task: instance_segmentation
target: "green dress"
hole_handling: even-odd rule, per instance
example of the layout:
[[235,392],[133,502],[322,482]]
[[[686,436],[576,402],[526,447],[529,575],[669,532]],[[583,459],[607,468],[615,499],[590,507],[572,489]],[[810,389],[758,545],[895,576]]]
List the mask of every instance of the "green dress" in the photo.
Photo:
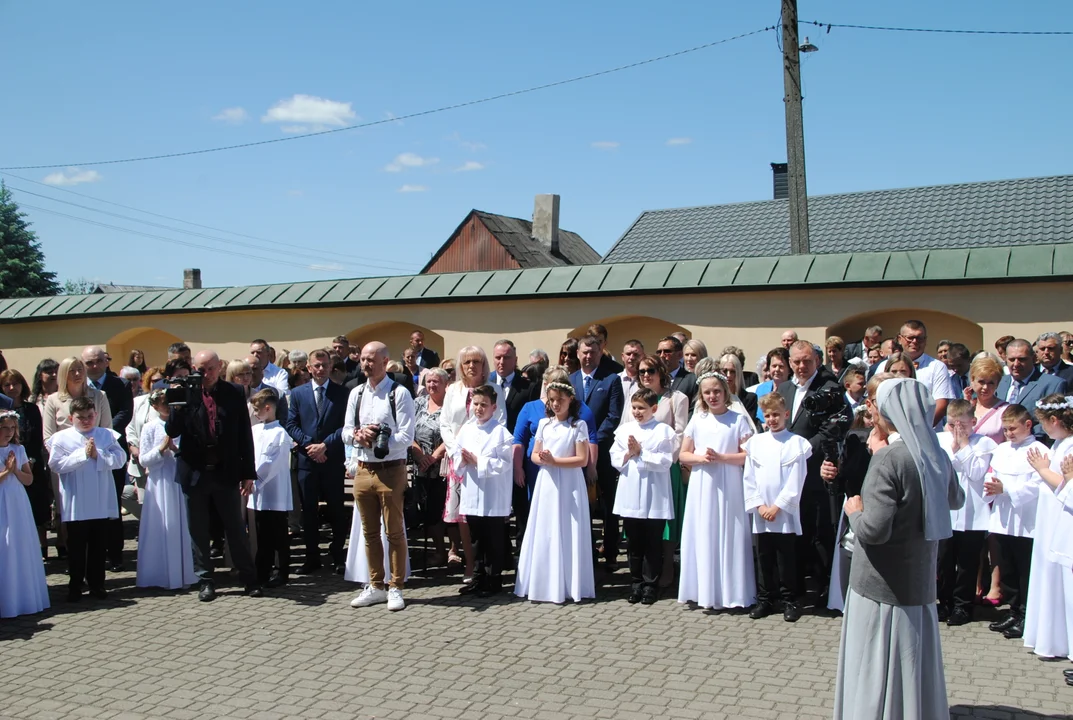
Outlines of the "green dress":
[[673,541],[676,545],[681,541],[682,523],[685,513],[687,490],[687,486],[682,480],[682,469],[679,462],[675,462],[670,469],[671,488],[674,513],[674,518],[666,521],[662,540]]

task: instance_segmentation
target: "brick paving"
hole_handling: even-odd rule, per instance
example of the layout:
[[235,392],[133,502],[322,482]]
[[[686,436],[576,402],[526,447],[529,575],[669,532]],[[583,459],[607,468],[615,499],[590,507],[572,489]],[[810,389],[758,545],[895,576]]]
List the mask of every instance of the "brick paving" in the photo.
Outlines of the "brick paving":
[[[650,607],[625,603],[627,577],[621,571],[599,589],[597,601],[560,607],[534,604],[508,596],[487,601],[457,596],[458,576],[437,568],[410,583],[405,612],[389,613],[384,606],[356,610],[348,607],[357,587],[325,571],[255,600],[241,596],[236,582],[210,604],[198,603],[195,594],[145,591],[135,588],[133,572],[109,576],[110,599],[66,605],[63,567],[51,562],[52,609],[38,616],[0,621],[0,718],[176,718],[323,718],[329,720],[357,718],[534,718],[541,720],[572,718],[829,718],[840,620],[808,614],[792,626],[776,615],[756,622],[737,612],[711,613],[688,608],[668,598]],[[1060,684],[1064,662],[1043,662],[1013,642],[998,638],[981,622],[961,628],[942,628],[950,700],[955,718],[1073,718],[1073,689]],[[134,543],[128,543],[128,565],[133,566]]]

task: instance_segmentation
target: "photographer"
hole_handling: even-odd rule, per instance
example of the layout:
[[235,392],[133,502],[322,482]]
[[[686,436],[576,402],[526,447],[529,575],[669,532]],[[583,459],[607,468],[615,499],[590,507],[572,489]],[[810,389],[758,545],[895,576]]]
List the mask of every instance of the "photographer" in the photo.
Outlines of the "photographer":
[[[363,348],[360,357],[361,371],[368,380],[352,390],[348,398],[343,435],[344,444],[353,446],[352,460],[357,464],[354,483],[355,501],[362,523],[371,582],[351,604],[355,607],[364,607],[386,602],[389,610],[401,610],[405,607],[402,592],[403,582],[406,575],[407,551],[403,513],[405,492],[407,487],[407,454],[414,437],[415,414],[412,396],[404,387],[387,377],[388,349],[383,343],[371,342]],[[391,577],[391,591],[385,591],[385,579],[381,519],[386,526]]]
[[256,476],[251,428],[245,400],[241,392],[232,384],[220,381],[221,361],[215,352],[207,350],[198,353],[194,360],[195,374],[173,384],[167,391],[167,399],[172,411],[165,425],[168,436],[179,439],[176,478],[186,496],[190,532],[193,548],[195,572],[200,579],[199,600],[207,602],[215,598],[213,563],[210,557],[210,515],[214,507],[221,518],[233,561],[248,595],[259,598],[261,594],[241,513],[242,502],[252,491]]
[[[813,346],[809,342],[799,340],[790,345],[789,354],[793,377],[779,386],[777,390],[787,401],[791,414],[790,431],[808,440],[814,451],[807,464],[807,472],[800,503],[802,534],[798,539],[798,587],[804,589],[805,568],[814,567],[812,574],[824,603],[827,592],[834,538],[834,525],[829,494],[821,474],[821,466],[825,457],[824,447],[836,446],[840,436],[839,427],[826,421],[845,409],[844,393],[836,378],[820,365]],[[807,405],[814,406],[816,411],[810,412]]]

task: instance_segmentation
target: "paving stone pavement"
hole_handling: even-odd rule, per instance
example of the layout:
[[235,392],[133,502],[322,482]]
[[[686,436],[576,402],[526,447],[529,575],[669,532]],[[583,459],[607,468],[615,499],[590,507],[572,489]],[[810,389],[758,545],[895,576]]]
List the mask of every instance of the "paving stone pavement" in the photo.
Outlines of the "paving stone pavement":
[[[0,718],[175,718],[314,718],[335,719],[528,718],[555,720],[574,718],[704,718],[830,718],[840,620],[808,614],[792,626],[778,615],[752,622],[741,612],[706,613],[666,599],[650,607],[625,603],[627,577],[621,571],[599,590],[597,601],[563,607],[531,603],[509,596],[487,601],[457,596],[457,577],[438,569],[408,587],[406,611],[391,614],[382,606],[357,610],[348,607],[357,587],[325,571],[253,600],[241,595],[239,585],[225,586],[215,603],[198,603],[195,593],[150,592],[134,588],[134,573],[109,574],[110,599],[67,605],[61,564],[51,562],[52,609],[37,616],[0,621]],[[1073,718],[1073,689],[1059,684],[1066,663],[1041,661],[1016,643],[998,638],[981,621],[961,628],[941,627],[952,716],[1022,720],[1028,718]],[[134,544],[128,543],[128,565],[133,566]]]

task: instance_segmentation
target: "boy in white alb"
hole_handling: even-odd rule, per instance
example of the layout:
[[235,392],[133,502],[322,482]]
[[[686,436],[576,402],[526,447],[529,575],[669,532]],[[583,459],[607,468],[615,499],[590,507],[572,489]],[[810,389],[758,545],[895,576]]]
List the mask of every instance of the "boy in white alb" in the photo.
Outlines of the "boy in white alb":
[[807,470],[806,463],[812,452],[811,444],[804,438],[790,432],[786,427],[789,415],[785,400],[778,392],[771,392],[758,402],[769,432],[752,436],[742,446],[747,455],[744,471],[745,508],[751,515],[758,560],[757,603],[748,616],[753,619],[760,619],[775,612],[776,592],[782,601],[784,621],[795,622],[799,617],[796,554],[796,537],[802,534],[799,503]]
[[963,508],[951,511],[952,537],[940,542],[938,565],[938,614],[941,622],[944,618],[949,626],[965,625],[971,621],[980,560],[991,518],[990,498],[985,496],[984,481],[997,444],[988,437],[972,433],[975,422],[973,406],[964,399],[951,400],[946,409],[946,430],[937,435],[940,445],[950,457],[966,498]]
[[501,592],[506,538],[505,523],[511,509],[513,472],[513,435],[495,418],[497,394],[494,386],[484,385],[473,390],[470,402],[471,419],[462,426],[456,436],[456,447],[452,455],[454,466],[462,476],[459,513],[465,517],[468,524],[476,561],[473,581],[460,587],[460,594],[476,593],[478,597],[488,597]]
[[627,552],[632,586],[628,602],[650,605],[658,600],[658,581],[663,569],[662,539],[666,521],[674,517],[670,470],[680,443],[672,426],[653,418],[660,397],[651,389],[641,388],[632,395],[630,409],[633,420],[620,425],[615,432],[615,440],[610,452],[611,463],[620,472],[612,513],[621,517],[627,538]]
[[1011,404],[1002,413],[1002,426],[1006,441],[995,447],[984,485],[986,497],[993,499],[989,531],[996,536],[1000,550],[1000,570],[1004,595],[1009,603],[1009,613],[1003,618],[989,625],[989,629],[1001,633],[1008,638],[1019,638],[1023,635],[1038,497],[1041,479],[1028,462],[1028,453],[1031,448],[1047,454],[1047,447],[1036,440],[1032,432],[1033,418],[1025,408],[1018,404]]
[[108,519],[119,519],[119,510],[112,471],[126,465],[126,453],[118,443],[118,434],[110,429],[97,427],[97,415],[92,398],[84,396],[71,400],[69,407],[73,426],[51,436],[49,446],[49,467],[58,474],[62,509],[62,520],[65,524],[69,557],[69,602],[77,602],[81,599],[83,579],[88,586],[91,595],[99,599],[108,596],[104,587],[106,541],[109,534]]
[[[279,396],[271,389],[264,389],[251,396],[250,403],[259,423],[252,428],[257,477],[247,508],[255,510],[255,523],[258,541],[255,562],[259,582],[268,587],[276,587],[286,584],[289,575],[290,549],[288,526],[288,515],[292,508],[292,493],[290,475],[290,450],[294,442],[276,418]],[[277,553],[279,558],[278,570],[272,572]]]

